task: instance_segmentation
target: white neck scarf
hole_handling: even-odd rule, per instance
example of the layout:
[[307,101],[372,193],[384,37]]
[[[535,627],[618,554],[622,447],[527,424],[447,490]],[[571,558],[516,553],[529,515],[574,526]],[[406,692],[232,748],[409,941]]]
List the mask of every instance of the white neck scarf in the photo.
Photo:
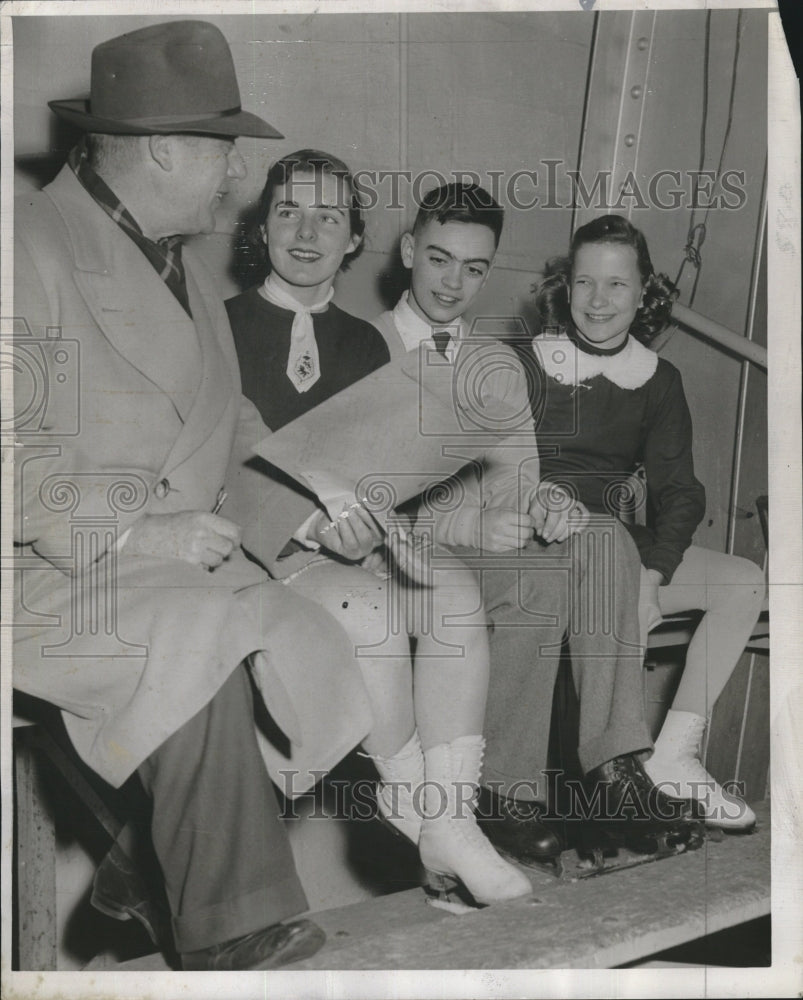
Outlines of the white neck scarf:
[[445,355],[450,361],[454,361],[454,354],[460,341],[464,335],[464,325],[462,319],[458,319],[449,324],[441,324],[431,325],[417,314],[409,304],[409,293],[405,291],[392,312],[394,324],[407,352],[418,348],[420,344],[427,342],[429,347],[434,349],[433,332],[449,332],[451,340],[445,350]]
[[319,358],[312,317],[313,313],[325,312],[334,293],[331,287],[323,299],[308,307],[301,303],[273,279],[273,274],[268,274],[262,289],[263,295],[271,303],[294,313],[291,331],[291,340],[286,373],[299,394],[308,391],[320,378]]

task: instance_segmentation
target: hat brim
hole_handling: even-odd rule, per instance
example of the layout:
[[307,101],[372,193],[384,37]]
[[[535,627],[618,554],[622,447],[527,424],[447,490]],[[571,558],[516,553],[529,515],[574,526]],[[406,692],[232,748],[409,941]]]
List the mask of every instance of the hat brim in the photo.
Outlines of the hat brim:
[[88,109],[89,102],[84,99],[49,101],[49,107],[61,119],[83,130],[105,134],[136,135],[189,133],[236,137],[240,136],[270,139],[284,139],[283,134],[259,117],[247,111],[239,110],[202,120],[170,119],[138,119],[134,121],[110,119],[92,115]]

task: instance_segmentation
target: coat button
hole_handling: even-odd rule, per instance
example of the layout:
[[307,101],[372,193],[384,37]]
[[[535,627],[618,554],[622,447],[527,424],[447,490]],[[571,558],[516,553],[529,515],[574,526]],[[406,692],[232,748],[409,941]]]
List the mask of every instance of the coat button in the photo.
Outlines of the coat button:
[[154,491],[156,497],[161,500],[166,497],[170,490],[169,480],[167,478],[163,478],[155,484]]

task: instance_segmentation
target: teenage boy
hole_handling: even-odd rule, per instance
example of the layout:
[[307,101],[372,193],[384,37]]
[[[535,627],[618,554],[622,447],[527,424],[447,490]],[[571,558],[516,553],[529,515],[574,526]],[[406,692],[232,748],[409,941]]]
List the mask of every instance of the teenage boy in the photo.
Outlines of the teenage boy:
[[[523,864],[539,863],[560,853],[560,841],[541,821],[552,696],[564,634],[568,631],[574,680],[580,702],[578,758],[590,786],[603,783],[608,806],[637,801],[639,815],[651,828],[670,829],[666,821],[680,813],[652,785],[635,754],[652,746],[644,716],[637,613],[639,578],[638,555],[626,532],[611,518],[591,525],[585,507],[539,485],[524,501],[521,491],[509,491],[505,502],[489,484],[486,468],[479,482],[470,483],[473,474],[463,475],[463,503],[436,519],[435,539],[478,568],[490,628],[491,672],[485,728],[487,747],[479,815],[495,818],[485,824],[488,837],[502,850]],[[410,287],[394,308],[374,321],[388,343],[392,358],[416,350],[438,351],[453,365],[456,392],[469,381],[480,387],[484,404],[491,395],[517,415],[523,441],[534,431],[526,377],[512,351],[493,341],[483,378],[477,376],[477,346],[484,341],[462,319],[487,281],[502,231],[504,210],[478,185],[452,183],[433,190],[423,198],[413,228],[401,237],[401,258],[410,275]],[[533,480],[534,449],[521,479]],[[595,627],[590,624],[601,608],[608,621]]]

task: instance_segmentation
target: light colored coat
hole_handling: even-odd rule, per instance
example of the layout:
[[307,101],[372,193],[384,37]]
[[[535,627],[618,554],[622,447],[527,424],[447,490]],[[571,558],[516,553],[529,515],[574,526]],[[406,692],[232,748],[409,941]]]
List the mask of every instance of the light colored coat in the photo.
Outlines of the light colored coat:
[[17,547],[14,686],[61,707],[70,737],[86,762],[112,784],[120,785],[149,754],[207,703],[238,663],[254,653],[257,679],[274,720],[292,742],[288,766],[328,768],[363,737],[371,725],[367,699],[344,633],[324,611],[277,584],[238,550],[214,573],[176,558],[135,556],[117,548],[120,535],[144,514],[212,510],[224,485],[230,496],[220,514],[244,526],[243,543],[268,566],[314,506],[311,501],[243,466],[254,443],[269,434],[252,404],[241,395],[238,365],[226,313],[211,278],[194,253],[184,250],[192,322],[139,249],[93,200],[66,166],[47,189],[18,201],[15,211],[15,314],[20,337],[15,348],[22,361],[16,386],[19,448],[15,450],[15,543]]

